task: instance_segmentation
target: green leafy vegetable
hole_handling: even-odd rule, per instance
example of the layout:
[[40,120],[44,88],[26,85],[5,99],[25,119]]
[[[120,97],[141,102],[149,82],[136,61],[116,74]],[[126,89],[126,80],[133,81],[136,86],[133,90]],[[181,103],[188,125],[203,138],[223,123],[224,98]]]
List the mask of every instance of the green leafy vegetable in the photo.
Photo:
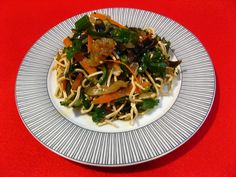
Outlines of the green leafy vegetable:
[[149,68],[152,72],[157,74],[158,75],[162,77],[164,77],[166,68],[167,65],[163,62],[158,63],[154,62],[151,62],[149,66]]
[[70,94],[71,86],[70,82],[68,80],[66,83],[66,94],[69,95]]
[[67,101],[60,101],[60,104],[63,106],[67,106],[72,102],[69,100],[65,100]]
[[77,49],[74,47],[67,47],[69,48],[65,48],[64,51],[66,54],[68,59],[71,60],[76,52],[77,52]]
[[147,70],[149,63],[149,57],[147,53],[144,53],[142,57],[141,56],[140,68],[139,66],[138,71],[140,74],[145,72]]
[[78,99],[74,104],[73,107],[76,108],[80,108],[80,107],[82,104],[82,99]]
[[81,32],[91,27],[92,25],[89,19],[88,15],[86,15],[84,16],[78,20],[75,24],[76,30],[77,32]]
[[129,113],[130,113],[130,109],[131,109],[129,97],[125,96],[127,97],[122,97],[117,100],[114,102],[116,106],[118,106],[125,103],[125,106],[119,111],[124,114]]
[[85,108],[85,109],[89,109],[91,105],[90,102],[86,97],[83,91],[81,91],[81,93],[80,97],[82,101],[82,103]]
[[72,47],[70,47],[64,48],[64,52],[66,53],[68,59],[71,60],[74,56],[81,48],[82,45],[82,41],[78,39],[73,39],[72,42]]
[[123,104],[129,100],[128,97],[122,97],[118,99],[114,102],[116,106],[117,105]]
[[130,113],[131,108],[130,103],[131,102],[127,102],[123,108],[122,108],[120,112],[126,114],[126,113]]
[[103,74],[100,78],[98,82],[98,83],[102,85],[103,84],[104,84],[108,77],[108,71],[105,65],[104,67],[103,65],[102,70]]
[[120,69],[121,68],[123,72],[121,72],[120,77],[121,79],[125,81],[129,81],[129,75],[130,71],[123,65],[120,65]]
[[[83,91],[81,91],[80,96],[80,98],[74,103],[73,107],[76,108],[80,108],[82,105],[86,108],[84,109],[89,109],[89,108],[91,105],[89,101],[85,96]],[[73,99],[74,101],[75,96],[70,99],[72,100],[68,100],[62,101],[59,103],[63,106],[69,106],[69,105],[72,101]]]
[[136,43],[138,39],[138,34],[135,32],[130,30],[118,28],[115,29],[111,31],[111,35],[114,40],[119,43],[131,43],[136,44]]
[[127,64],[128,63],[128,59],[127,55],[123,55],[119,58],[121,58],[121,62]]
[[153,53],[152,53],[153,55],[150,61],[149,66],[150,71],[154,73],[158,76],[164,77],[165,75],[166,68],[167,66],[165,62],[165,57],[162,52],[158,49],[155,49]]
[[[74,103],[73,108],[80,108],[82,104],[82,99],[81,98],[79,99]],[[64,100],[66,101],[62,101],[59,103],[63,106],[69,106],[69,104],[73,101],[69,100]],[[74,97],[73,98],[74,100]]]
[[94,36],[99,37],[106,37],[104,36],[108,35],[108,31],[98,32],[91,29],[88,30],[88,34],[89,34],[94,37]]
[[105,109],[97,107],[93,108],[93,109],[90,113],[91,117],[92,115],[92,120],[95,122],[101,122],[101,120],[105,117],[106,113]]
[[140,63],[140,67],[139,65],[138,71],[140,74],[145,72],[147,70],[151,71],[151,73],[153,73],[157,76],[164,77],[167,65],[165,62],[165,57],[159,49],[156,49],[148,53],[144,53],[142,57],[141,58]]
[[159,100],[151,99],[145,99],[144,102],[140,103],[137,104],[137,108],[139,112],[142,112],[148,110],[146,109],[151,109],[155,107],[157,104],[158,106]]

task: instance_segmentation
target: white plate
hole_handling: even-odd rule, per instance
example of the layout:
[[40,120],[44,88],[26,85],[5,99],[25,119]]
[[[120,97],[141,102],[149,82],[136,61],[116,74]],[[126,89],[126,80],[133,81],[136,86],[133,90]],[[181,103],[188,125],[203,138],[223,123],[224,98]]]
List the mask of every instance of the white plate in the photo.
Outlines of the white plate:
[[51,29],[34,44],[25,57],[20,67],[17,78],[16,85],[16,98],[18,110],[25,125],[35,138],[49,149],[58,154],[64,157],[77,162],[91,165],[104,166],[121,166],[137,164],[158,158],[174,150],[185,142],[196,133],[206,118],[211,108],[215,94],[215,75],[213,66],[209,57],[203,46],[195,36],[181,25],[170,19],[154,13],[142,10],[126,8],[110,8],[95,10],[98,12],[110,15],[113,19],[129,26],[139,27],[143,28],[148,27],[153,27],[158,35],[165,38],[171,42],[172,56],[182,60],[180,80],[176,80],[173,94],[161,98],[160,105],[144,116],[139,117],[132,127],[128,122],[117,121],[115,122],[120,128],[114,128],[108,125],[99,127],[94,124],[89,116],[81,115],[77,111],[60,106],[59,101],[54,97],[55,85],[55,74],[51,69],[53,65],[53,58],[58,50],[63,47],[63,39],[70,34],[75,22],[85,14],[72,17]]

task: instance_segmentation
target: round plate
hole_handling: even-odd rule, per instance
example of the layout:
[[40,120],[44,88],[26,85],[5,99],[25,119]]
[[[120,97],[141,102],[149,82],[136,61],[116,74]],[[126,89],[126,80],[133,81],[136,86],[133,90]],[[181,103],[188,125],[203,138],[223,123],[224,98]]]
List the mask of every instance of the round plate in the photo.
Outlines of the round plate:
[[53,93],[55,86],[55,76],[51,68],[53,64],[53,59],[58,50],[63,48],[63,39],[70,34],[75,22],[85,14],[93,13],[91,11],[71,18],[59,24],[51,29],[34,44],[25,57],[20,67],[17,78],[16,85],[16,99],[18,110],[25,125],[35,138],[50,150],[64,157],[77,162],[90,165],[103,166],[120,166],[133,165],[155,159],[164,155],[172,151],[181,145],[194,135],[201,126],[206,118],[211,108],[215,94],[215,74],[213,66],[207,52],[199,41],[192,33],[176,22],[166,17],[148,11],[126,8],[109,8],[96,10],[96,12],[107,14],[120,23],[142,28],[153,27],[159,36],[164,37],[171,42],[172,57],[182,60],[180,79],[176,81],[175,89],[172,95],[161,98],[161,104],[145,116],[140,116],[134,125],[118,121],[119,128],[114,128],[110,126],[98,127],[92,122],[90,117],[81,115],[73,110],[61,107],[58,100],[54,98]]

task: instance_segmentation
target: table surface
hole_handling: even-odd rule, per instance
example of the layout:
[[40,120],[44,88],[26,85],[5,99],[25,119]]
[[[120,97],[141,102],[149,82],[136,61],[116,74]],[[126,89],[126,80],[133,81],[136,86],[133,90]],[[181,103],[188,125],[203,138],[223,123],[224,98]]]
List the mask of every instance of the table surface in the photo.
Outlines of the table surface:
[[[13,1],[5,1],[1,2],[0,11],[1,30],[0,45],[1,50],[0,59],[3,64],[0,71],[0,110],[1,114],[0,133],[0,177],[6,177],[15,176],[19,177],[24,176],[36,177],[41,176],[45,177],[58,176],[95,176],[147,176],[151,175],[166,176],[189,177],[202,176],[219,177],[224,176],[231,177],[236,176],[236,117],[234,117],[236,101],[236,95],[234,92],[236,89],[235,79],[236,71],[234,64],[236,64],[235,42],[236,38],[236,0],[210,0],[206,1],[186,0],[175,0],[171,1],[159,0],[146,1],[142,0],[92,1],[79,0],[64,1],[44,0],[24,1],[17,0]],[[40,144],[28,131],[22,122],[17,110],[15,100],[15,83],[18,69],[22,60],[29,49],[44,33],[57,24],[66,19],[80,13],[106,7],[128,7],[148,10],[168,17],[176,21],[184,26],[197,36],[209,53],[215,68],[216,74],[217,88],[215,100],[211,111],[206,121],[197,133],[186,143],[176,150],[163,157],[150,162],[134,166],[117,168],[109,168],[93,167],[79,164],[65,159],[53,153]]]

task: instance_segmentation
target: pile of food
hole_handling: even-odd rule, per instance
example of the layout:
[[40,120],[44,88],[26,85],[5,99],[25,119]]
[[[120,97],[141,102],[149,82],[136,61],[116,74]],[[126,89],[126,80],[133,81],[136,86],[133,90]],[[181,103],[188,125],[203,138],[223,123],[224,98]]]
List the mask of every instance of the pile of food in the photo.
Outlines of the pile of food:
[[[72,31],[72,34],[64,39],[64,48],[59,50],[55,58],[55,69],[58,83],[55,95],[61,100],[60,104],[67,107],[71,107],[80,110],[81,114],[88,114],[92,116],[92,120],[99,125],[109,124],[113,125],[113,120],[129,120],[133,121],[140,113],[144,113],[146,110],[154,108],[159,102],[158,97],[161,95],[167,95],[172,91],[173,85],[173,80],[178,73],[177,67],[182,61],[171,61],[168,52],[170,48],[170,42],[156,35],[152,29],[143,29],[132,27],[123,26],[106,15],[97,13],[84,16],[75,23],[75,27]],[[167,91],[162,90],[166,87]]]

